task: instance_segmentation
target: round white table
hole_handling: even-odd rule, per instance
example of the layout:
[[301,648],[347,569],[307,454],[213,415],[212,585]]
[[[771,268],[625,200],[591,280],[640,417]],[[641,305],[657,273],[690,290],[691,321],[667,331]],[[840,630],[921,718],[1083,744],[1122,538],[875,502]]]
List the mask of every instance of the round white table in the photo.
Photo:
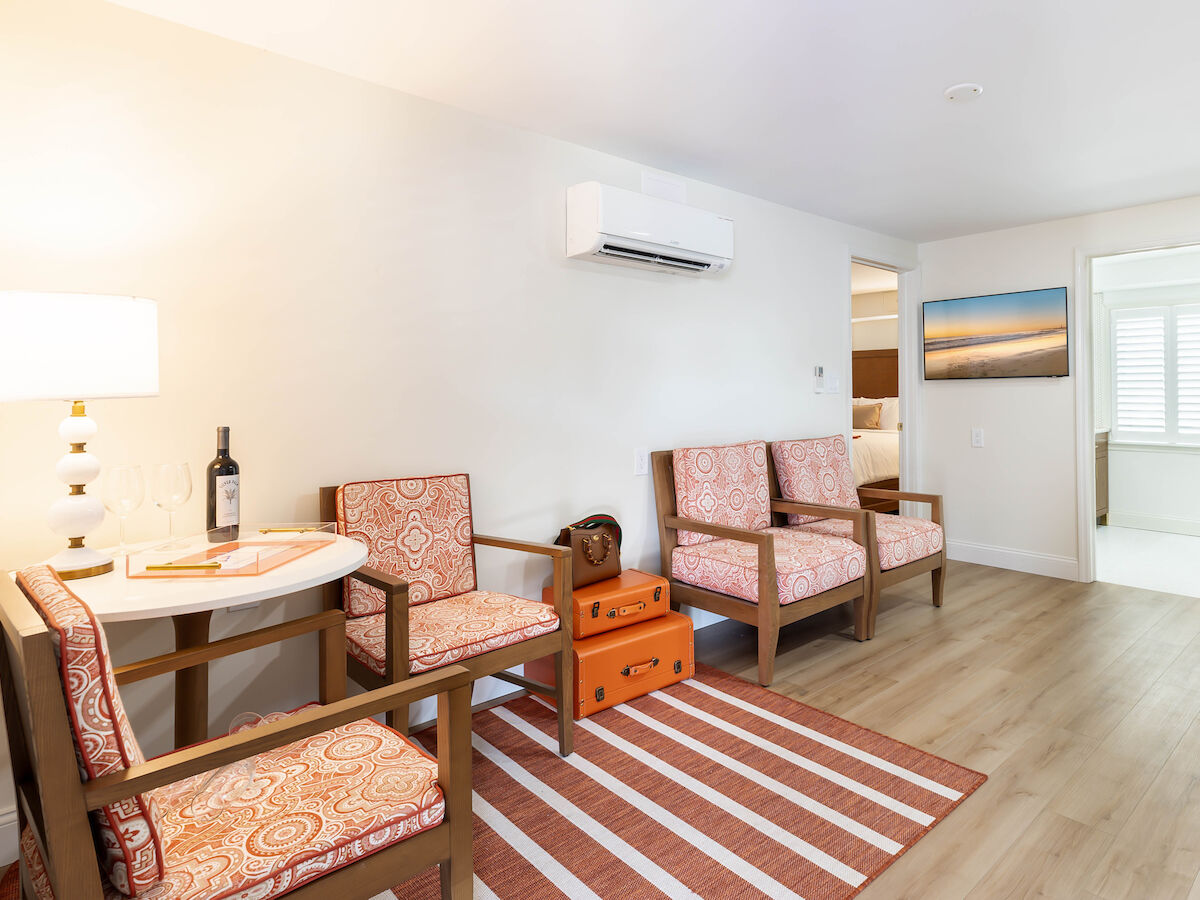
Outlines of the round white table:
[[[262,600],[277,598],[339,579],[364,565],[367,555],[366,545],[339,535],[326,546],[261,575],[205,578],[126,579],[124,558],[118,558],[113,572],[68,582],[68,587],[87,603],[101,623],[171,617],[175,629],[176,651],[207,645],[212,612]],[[176,745],[182,747],[208,738],[208,663],[201,663],[176,672]]]

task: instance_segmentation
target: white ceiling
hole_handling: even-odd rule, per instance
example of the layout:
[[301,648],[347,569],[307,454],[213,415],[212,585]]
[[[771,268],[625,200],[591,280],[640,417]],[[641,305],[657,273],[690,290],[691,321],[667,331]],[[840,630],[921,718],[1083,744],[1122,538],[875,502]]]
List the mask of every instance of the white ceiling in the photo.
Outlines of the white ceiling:
[[[1200,118],[1195,88],[1200,82],[1200,4],[1192,0],[928,0],[909,4],[889,0],[607,0],[603,3],[516,0],[116,0],[123,5],[546,134],[815,213],[914,240],[927,240],[1200,193]],[[941,92],[960,80],[981,82],[984,96],[967,104],[949,103]]]
[[883,269],[854,262],[851,266],[851,291],[852,295],[890,291],[898,291],[898,275],[893,271]]

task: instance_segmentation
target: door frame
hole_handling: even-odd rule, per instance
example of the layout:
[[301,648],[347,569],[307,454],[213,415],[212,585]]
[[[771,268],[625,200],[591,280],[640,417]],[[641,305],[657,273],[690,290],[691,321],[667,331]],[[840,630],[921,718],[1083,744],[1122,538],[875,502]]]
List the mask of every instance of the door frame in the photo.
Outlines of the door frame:
[[1200,245],[1200,235],[1189,238],[1173,238],[1134,245],[1079,248],[1075,250],[1073,314],[1074,333],[1075,391],[1077,528],[1077,580],[1087,583],[1095,581],[1096,496],[1095,484],[1095,429],[1093,377],[1094,371],[1093,357],[1094,337],[1092,330],[1093,316],[1092,261],[1098,258],[1127,255],[1142,252]]
[[[920,434],[922,397],[920,390],[921,371],[919,298],[921,289],[920,268],[909,261],[859,255],[851,251],[847,264],[848,277],[851,264],[856,263],[894,272],[898,275],[897,296],[897,356],[900,392],[900,478],[902,490],[916,490],[920,488],[918,475],[921,458]],[[851,385],[848,398],[853,402],[852,378],[853,364],[853,323],[848,323],[850,329],[846,360],[847,383]],[[846,434],[852,432],[852,412],[848,407]],[[853,316],[851,308],[847,320]]]

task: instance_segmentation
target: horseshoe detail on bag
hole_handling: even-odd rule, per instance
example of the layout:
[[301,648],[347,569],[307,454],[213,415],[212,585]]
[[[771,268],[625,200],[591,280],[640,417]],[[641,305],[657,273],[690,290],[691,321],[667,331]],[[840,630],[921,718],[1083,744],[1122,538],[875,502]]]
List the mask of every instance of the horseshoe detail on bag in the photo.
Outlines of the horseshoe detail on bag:
[[[587,537],[582,543],[582,547],[585,557],[590,564],[597,567],[603,564],[607,559],[612,547],[612,537],[606,533]],[[597,556],[595,550],[597,544],[602,545],[604,554]]]

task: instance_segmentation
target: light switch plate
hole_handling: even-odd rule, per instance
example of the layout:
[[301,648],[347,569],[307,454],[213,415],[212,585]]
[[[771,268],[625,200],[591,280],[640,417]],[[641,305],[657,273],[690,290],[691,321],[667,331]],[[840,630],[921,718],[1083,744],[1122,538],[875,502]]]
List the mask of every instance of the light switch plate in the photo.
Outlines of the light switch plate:
[[980,426],[972,426],[971,431],[971,444],[972,448],[984,448],[984,429]]
[[634,452],[634,472],[635,476],[644,476],[648,475],[648,460],[649,452],[647,448],[636,448]]

